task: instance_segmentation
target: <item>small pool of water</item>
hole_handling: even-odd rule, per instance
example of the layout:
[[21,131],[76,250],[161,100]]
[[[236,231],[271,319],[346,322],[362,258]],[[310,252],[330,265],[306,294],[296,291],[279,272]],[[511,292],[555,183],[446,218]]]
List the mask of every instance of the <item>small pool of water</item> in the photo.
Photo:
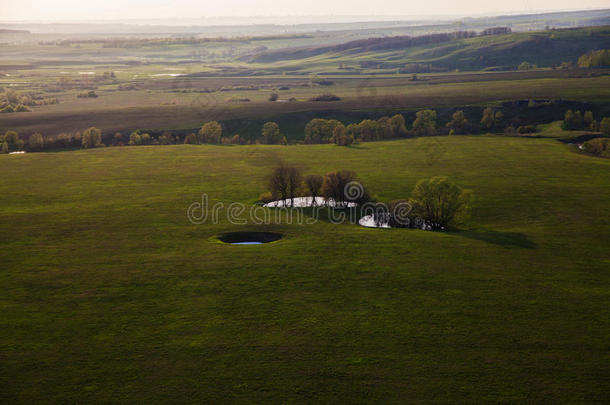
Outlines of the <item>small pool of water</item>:
[[218,240],[227,244],[236,245],[256,245],[273,242],[278,240],[282,238],[282,235],[278,233],[266,232],[234,232],[232,233],[228,233],[218,236]]
[[263,242],[255,241],[251,241],[253,242],[239,242],[231,243],[229,244],[236,245],[254,245],[263,244]]

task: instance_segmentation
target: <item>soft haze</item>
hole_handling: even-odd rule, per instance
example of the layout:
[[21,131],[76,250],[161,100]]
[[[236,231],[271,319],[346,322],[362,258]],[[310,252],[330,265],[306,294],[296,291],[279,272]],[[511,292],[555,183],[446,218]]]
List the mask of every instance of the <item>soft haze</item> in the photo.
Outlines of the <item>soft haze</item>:
[[305,2],[298,0],[259,0],[253,1],[241,0],[208,1],[186,0],[92,0],[84,2],[80,1],[60,0],[55,1],[41,0],[2,1],[0,3],[0,20],[74,20],[166,18],[186,18],[232,16],[316,16],[349,15],[375,16],[377,15],[401,17],[435,15],[473,15],[574,9],[576,5],[580,9],[606,8],[610,5],[607,0],[584,0],[577,3],[566,0],[518,0],[513,2],[477,0],[450,1],[446,0],[433,0],[421,2],[408,2],[401,0],[372,1],[368,0],[312,0]]

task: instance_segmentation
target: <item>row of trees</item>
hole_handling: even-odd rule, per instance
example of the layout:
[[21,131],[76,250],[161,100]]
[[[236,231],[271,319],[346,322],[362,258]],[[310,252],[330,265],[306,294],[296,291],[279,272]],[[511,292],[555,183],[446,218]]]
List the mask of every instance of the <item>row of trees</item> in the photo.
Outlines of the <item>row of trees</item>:
[[[346,125],[335,119],[313,119],[305,126],[305,144],[333,143],[344,147],[355,142],[361,142],[400,138],[410,136],[431,136],[441,134],[462,134],[475,133],[480,130],[489,131],[503,130],[504,116],[502,112],[488,106],[483,112],[480,122],[472,124],[461,110],[454,112],[450,121],[443,127],[438,127],[436,111],[428,109],[418,111],[411,129],[408,129],[404,117],[399,114],[389,117],[385,116],[376,120],[366,119],[358,123]],[[204,124],[197,133],[191,133],[183,139],[168,132],[156,136],[136,130],[127,137],[118,132],[104,143],[99,128],[91,127],[83,132],[65,133],[50,137],[46,137],[39,133],[33,133],[25,143],[15,131],[8,131],[4,137],[0,136],[0,146],[5,153],[19,150],[38,151],[80,147],[89,148],[108,146],[141,145],[168,145],[180,143],[191,144],[232,144],[241,145],[254,143],[236,134],[230,137],[224,137],[222,125],[216,121],[211,121]],[[598,122],[591,111],[578,111],[568,110],[565,114],[562,126],[564,130],[583,130],[600,132],[610,136],[610,118],[607,117]],[[255,143],[288,145],[287,138],[282,133],[278,124],[274,122],[268,122],[263,125],[260,138]],[[516,127],[506,127],[505,132],[511,134],[537,132],[536,125]]]
[[610,67],[610,52],[609,48],[604,50],[599,50],[590,52],[579,57],[578,61],[577,63],[579,67],[587,68],[598,67]]
[[[347,170],[342,170],[328,173],[324,176],[314,174],[303,176],[303,171],[299,167],[282,164],[273,170],[269,178],[269,192],[261,195],[260,199],[264,202],[269,202],[275,200],[290,201],[290,206],[294,206],[294,197],[305,196],[312,197],[312,205],[315,205],[318,197],[324,197],[327,202],[332,200],[336,206],[341,206],[345,207],[349,203],[361,204],[370,200],[368,192],[359,181],[355,172]],[[348,187],[352,183],[357,186],[357,190],[350,193]]]
[[563,130],[584,130],[596,132],[600,131],[607,135],[610,135],[610,118],[606,117],[599,122],[594,119],[593,111],[586,111],[583,113],[579,111],[568,110],[565,114],[562,126]]
[[[394,227],[411,227],[418,222],[417,218],[423,220],[427,226],[433,229],[446,229],[466,218],[470,212],[471,208],[472,192],[463,189],[445,177],[435,177],[417,183],[408,200],[395,200],[385,204],[375,204],[374,219],[379,223],[388,223]],[[300,196],[311,197],[311,204],[315,205],[318,197],[324,198],[328,206],[344,208],[351,202],[360,205],[373,201],[368,191],[359,180],[355,172],[347,170],[342,170],[328,173],[323,176],[315,174],[304,176],[301,169],[295,166],[281,164],[273,170],[269,178],[269,192],[261,195],[260,199],[264,202],[279,200],[286,202],[290,201],[290,206],[294,208],[294,198]],[[332,205],[328,204],[332,200]]]

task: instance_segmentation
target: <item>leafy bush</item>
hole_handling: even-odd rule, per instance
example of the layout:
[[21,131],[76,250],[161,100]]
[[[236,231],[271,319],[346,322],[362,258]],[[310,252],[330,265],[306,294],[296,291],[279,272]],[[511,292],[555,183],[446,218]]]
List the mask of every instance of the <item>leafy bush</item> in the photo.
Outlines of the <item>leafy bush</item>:
[[606,138],[597,138],[584,142],[582,146],[583,151],[591,155],[610,158],[610,139]]
[[341,100],[341,98],[333,94],[329,93],[327,93],[311,98],[310,101],[323,102],[328,102],[337,101]]

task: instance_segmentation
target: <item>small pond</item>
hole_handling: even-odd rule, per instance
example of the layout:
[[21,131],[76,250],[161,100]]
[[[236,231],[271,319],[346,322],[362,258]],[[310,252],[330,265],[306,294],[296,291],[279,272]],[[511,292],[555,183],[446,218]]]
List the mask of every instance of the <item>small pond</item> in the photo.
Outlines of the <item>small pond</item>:
[[233,232],[220,235],[218,238],[221,242],[234,245],[255,245],[273,242],[281,239],[282,235],[278,233],[266,232]]

